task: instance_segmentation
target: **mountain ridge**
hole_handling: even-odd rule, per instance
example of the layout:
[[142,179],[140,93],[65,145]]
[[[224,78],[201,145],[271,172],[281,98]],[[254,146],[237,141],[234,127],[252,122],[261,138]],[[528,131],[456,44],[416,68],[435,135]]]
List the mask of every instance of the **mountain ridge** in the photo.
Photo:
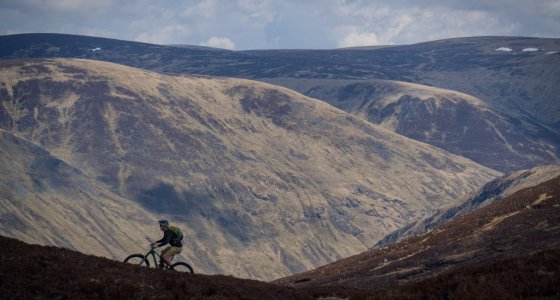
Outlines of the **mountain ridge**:
[[[504,149],[517,157],[516,151],[523,154],[524,163],[515,164],[498,156],[491,160],[486,159],[484,163],[493,163],[489,167],[508,172],[556,162],[559,155],[560,143],[560,108],[555,100],[560,93],[554,82],[560,81],[560,74],[553,66],[559,65],[560,42],[556,39],[513,37],[480,37],[459,38],[366,50],[346,50],[342,49],[320,50],[261,50],[239,51],[205,51],[201,49],[185,49],[121,41],[110,41],[103,47],[104,39],[58,35],[49,42],[49,35],[31,35],[24,38],[20,36],[0,37],[0,57],[6,58],[27,57],[73,57],[103,60],[171,74],[191,74],[247,78],[261,80],[269,78],[361,80],[379,79],[401,81],[453,90],[476,97],[491,107],[494,115],[500,115],[504,125],[497,132],[510,132],[509,136],[495,136],[499,145],[509,144],[513,149]],[[549,51],[522,52],[527,47]],[[511,52],[497,51],[501,47],[511,47]],[[456,154],[468,153],[471,149],[461,148]],[[89,51],[99,46],[103,51]]]
[[510,115],[495,109],[480,99],[460,92],[411,83],[388,80],[352,80],[272,78],[263,81],[290,88],[308,96],[320,99],[332,105],[392,131],[416,140],[424,142],[458,155],[465,157],[502,172],[510,172],[546,164],[557,163],[559,159],[555,149],[556,141],[560,136],[552,129],[542,124],[538,124],[524,118],[514,118]]

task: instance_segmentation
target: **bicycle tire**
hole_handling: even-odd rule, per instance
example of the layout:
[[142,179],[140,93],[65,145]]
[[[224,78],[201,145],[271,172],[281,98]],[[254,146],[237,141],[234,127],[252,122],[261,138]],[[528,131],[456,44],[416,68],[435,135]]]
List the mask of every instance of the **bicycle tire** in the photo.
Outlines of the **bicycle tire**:
[[187,273],[194,274],[194,272],[192,268],[189,264],[182,262],[178,262],[172,265],[171,264],[171,269],[179,272],[183,272]]
[[150,267],[150,263],[149,262],[144,255],[140,254],[131,254],[133,255],[129,255],[124,261],[124,263],[126,263],[136,265],[141,265],[145,264],[148,268]]

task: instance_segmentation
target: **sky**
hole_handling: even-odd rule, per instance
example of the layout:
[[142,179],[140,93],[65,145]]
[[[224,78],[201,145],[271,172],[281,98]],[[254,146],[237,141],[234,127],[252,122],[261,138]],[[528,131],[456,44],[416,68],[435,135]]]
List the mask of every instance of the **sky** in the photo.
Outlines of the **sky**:
[[389,1],[369,0],[186,0],[182,1],[156,0],[0,0],[0,35],[24,33],[61,33],[94,36],[160,44],[185,44],[207,46],[236,50],[261,49],[328,49],[345,47],[406,44],[456,37],[477,36],[503,36],[560,37],[560,0],[395,0]]

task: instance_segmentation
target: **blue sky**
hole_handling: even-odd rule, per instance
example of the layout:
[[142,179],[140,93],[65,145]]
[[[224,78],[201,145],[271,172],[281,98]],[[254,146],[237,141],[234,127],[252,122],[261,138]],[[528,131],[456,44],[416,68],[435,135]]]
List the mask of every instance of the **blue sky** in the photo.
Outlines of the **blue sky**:
[[179,1],[161,0],[1,0],[0,5],[0,35],[36,32],[67,33],[105,37],[162,44],[180,44],[203,45],[236,50],[289,48],[324,49],[372,45],[405,44],[455,37],[494,35],[549,37],[560,38],[560,0],[394,0],[390,1],[364,0],[215,0]]

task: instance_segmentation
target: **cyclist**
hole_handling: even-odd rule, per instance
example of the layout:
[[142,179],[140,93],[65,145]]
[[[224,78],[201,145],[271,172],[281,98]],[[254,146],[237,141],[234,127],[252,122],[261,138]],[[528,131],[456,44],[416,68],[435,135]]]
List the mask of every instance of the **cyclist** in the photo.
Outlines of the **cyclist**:
[[[182,250],[182,243],[183,235],[179,228],[173,226],[169,226],[169,221],[165,220],[158,221],[160,228],[160,230],[164,232],[164,235],[162,239],[151,244],[150,246],[153,248],[161,247],[168,244],[170,245],[163,250],[162,249],[161,256],[164,262],[169,266],[171,266],[171,260],[173,256],[179,254]],[[163,266],[161,260],[160,262],[160,266]]]

